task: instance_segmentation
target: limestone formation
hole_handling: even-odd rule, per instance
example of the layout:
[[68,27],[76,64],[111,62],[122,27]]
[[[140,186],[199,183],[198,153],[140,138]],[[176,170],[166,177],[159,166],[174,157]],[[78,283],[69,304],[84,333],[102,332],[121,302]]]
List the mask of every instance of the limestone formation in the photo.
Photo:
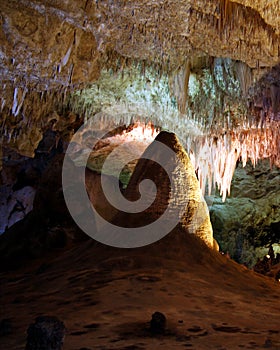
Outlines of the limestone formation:
[[[245,164],[250,159],[254,164],[260,159],[269,157],[271,164],[279,167],[279,128],[280,94],[279,41],[280,37],[279,0],[255,0],[178,0],[110,1],[2,0],[0,7],[0,153],[7,162],[1,148],[14,150],[24,157],[36,157],[47,130],[53,133],[57,142],[64,151],[75,131],[91,116],[95,116],[94,123],[102,128],[125,127],[139,120],[146,123],[151,120],[157,127],[174,132],[179,136],[191,159],[200,181],[201,188],[211,190],[217,183],[224,200],[230,194],[229,189],[236,162],[240,160]],[[278,193],[271,193],[271,208],[261,196],[263,188],[257,194],[255,188],[245,189],[248,198],[241,198],[237,206],[229,198],[228,204],[215,203],[218,225],[228,216],[231,222],[241,220],[250,231],[254,207],[250,199],[255,199],[264,210],[259,216],[255,225],[269,228],[271,232],[275,232]],[[8,199],[4,198],[5,216],[12,214],[11,223],[15,222],[22,213],[14,205],[21,193],[12,193],[11,208]],[[235,211],[232,215],[225,208],[230,204]],[[270,183],[280,180],[275,175]],[[31,209],[29,203],[25,208],[25,213]],[[233,197],[236,188],[232,187]]]
[[[213,247],[213,234],[208,209],[199,187],[199,183],[196,177],[194,169],[188,156],[175,134],[166,132],[161,132],[143,154],[136,166],[124,195],[128,200],[133,201],[139,199],[139,185],[145,179],[151,179],[157,189],[156,197],[150,206],[140,213],[136,214],[127,213],[118,215],[114,221],[116,224],[124,224],[128,227],[144,226],[160,218],[167,209],[169,209],[169,219],[174,219],[181,223],[184,228],[190,233],[200,237],[208,246]],[[162,143],[171,149],[172,153],[171,158],[166,158],[164,152],[160,150],[158,143]],[[150,200],[152,188],[147,188],[145,192],[142,194],[146,201]],[[174,195],[172,196],[172,192],[171,187],[173,187]]]
[[47,89],[53,86],[65,86],[91,82],[98,78],[100,66],[105,60],[110,61],[110,54],[118,53],[123,57],[163,63],[170,68],[182,65],[187,57],[194,58],[208,55],[216,57],[229,57],[246,62],[250,67],[256,67],[259,60],[261,66],[270,67],[278,62],[278,45],[279,21],[276,15],[279,6],[277,0],[271,1],[267,6],[267,1],[233,1],[218,0],[212,1],[174,0],[167,2],[146,0],[140,3],[136,1],[110,3],[106,1],[79,1],[75,0],[58,2],[53,0],[31,2],[6,0],[1,2],[1,40],[3,44],[2,55],[2,80],[16,79],[22,82],[22,86],[29,83]]
[[[170,95],[174,97],[173,102],[177,104],[183,120],[191,117],[196,120],[200,119],[205,122],[213,119],[213,113],[228,118],[234,113],[234,125],[238,125],[238,118],[243,118],[246,99],[250,97],[254,113],[258,114],[261,100],[262,107],[267,96],[268,105],[278,108],[273,101],[277,87],[270,79],[259,85],[260,91],[254,87],[260,77],[278,63],[279,51],[279,18],[275,15],[279,9],[278,1],[226,0],[187,0],[157,1],[153,0],[120,2],[96,1],[46,1],[2,0],[0,7],[0,74],[0,119],[3,141],[24,155],[34,157],[34,151],[42,138],[43,131],[54,117],[61,115],[73,97],[72,93],[97,82],[104,69],[110,72],[112,85],[115,79],[114,73],[137,65],[144,77],[148,67],[152,67],[153,75],[159,77],[165,73],[169,80]],[[199,96],[207,95],[198,102],[194,104],[190,95],[199,88]],[[251,99],[257,90],[258,100]],[[233,62],[234,70],[229,65],[222,62]],[[190,82],[199,78],[195,87]],[[67,116],[63,116],[64,122],[70,122]],[[243,97],[244,101],[235,102],[239,97]],[[214,81],[209,81],[211,73]],[[152,98],[159,99],[152,93]],[[146,83],[150,84],[150,76]],[[216,87],[213,92],[213,83]]]

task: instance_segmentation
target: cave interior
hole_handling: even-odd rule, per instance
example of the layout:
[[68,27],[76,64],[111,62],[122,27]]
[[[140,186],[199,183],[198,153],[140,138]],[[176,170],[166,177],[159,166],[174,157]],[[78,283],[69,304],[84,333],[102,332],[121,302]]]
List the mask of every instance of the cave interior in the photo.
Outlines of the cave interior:
[[0,268],[1,287],[0,342],[5,349],[47,350],[164,349],[280,349],[280,306],[279,299],[280,265],[280,60],[280,4],[278,0],[124,0],[1,0],[0,7]]

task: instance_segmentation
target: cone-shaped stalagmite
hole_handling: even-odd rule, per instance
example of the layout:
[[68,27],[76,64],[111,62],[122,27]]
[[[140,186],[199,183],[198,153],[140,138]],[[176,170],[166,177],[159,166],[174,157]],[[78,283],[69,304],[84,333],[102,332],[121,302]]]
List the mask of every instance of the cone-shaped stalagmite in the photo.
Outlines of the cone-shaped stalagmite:
[[[174,220],[181,223],[189,232],[198,236],[209,246],[213,248],[213,234],[207,206],[205,201],[201,193],[194,169],[187,154],[174,133],[162,132],[156,137],[154,142],[148,147],[138,162],[129,183],[124,196],[131,201],[135,201],[140,198],[139,187],[143,180],[150,179],[156,186],[157,190],[155,199],[151,205],[140,213],[119,213],[115,218],[114,223],[128,227],[137,227],[147,225],[161,217],[168,208],[168,214],[167,218]],[[151,200],[152,192],[152,188],[147,187],[142,196],[144,199]],[[159,143],[160,143],[171,150],[167,157],[164,146],[163,149]]]

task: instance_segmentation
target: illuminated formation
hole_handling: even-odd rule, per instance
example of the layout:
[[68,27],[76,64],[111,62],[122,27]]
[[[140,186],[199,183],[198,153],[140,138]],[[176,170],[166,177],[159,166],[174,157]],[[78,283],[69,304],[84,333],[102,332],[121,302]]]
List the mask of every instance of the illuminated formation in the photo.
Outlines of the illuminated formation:
[[[275,121],[271,121],[262,127],[260,126],[234,130],[228,130],[221,134],[213,134],[198,136],[188,136],[186,144],[186,148],[197,174],[203,195],[207,193],[210,195],[216,184],[224,201],[230,193],[230,188],[233,175],[238,161],[242,161],[243,167],[250,160],[254,167],[260,159],[269,158],[271,165],[280,166],[279,142],[280,138],[280,131],[279,124]],[[151,123],[146,123],[137,122],[132,126],[128,127],[128,129],[119,134],[109,138],[111,145],[130,142],[139,142],[148,146],[153,140],[159,132]]]
[[[120,127],[124,131],[106,135],[106,141],[100,140],[100,148],[95,148],[95,154],[91,153],[91,159],[103,159],[118,144],[131,142],[126,148],[128,153],[135,149],[138,158],[155,138],[160,130],[174,132],[189,154],[197,174],[203,194],[211,194],[213,189],[217,186],[224,200],[230,193],[231,181],[238,159],[245,165],[249,159],[254,166],[259,159],[269,158],[272,164],[279,165],[279,128],[277,87],[268,87],[265,95],[256,88],[252,98],[253,110],[249,111],[243,98],[251,85],[253,77],[251,69],[243,63],[229,59],[211,58],[191,61],[172,74],[155,74],[153,67],[145,67],[145,73],[140,64],[129,68],[124,66],[123,71],[116,71],[112,77],[112,71],[103,69],[98,82],[78,91],[70,91],[52,98],[61,106],[71,106],[71,118],[75,118],[74,113],[85,120],[93,120],[89,127],[96,133]],[[62,134],[67,121],[58,107],[56,113],[52,111],[54,103],[50,103],[52,94],[44,93],[37,96],[23,89],[15,88],[7,100],[0,96],[2,108],[9,106],[13,115],[12,119],[5,118],[2,127],[2,141],[26,156],[34,156],[34,152],[43,136],[43,129],[39,126],[51,122],[53,130]],[[39,105],[45,112],[35,118],[32,111],[32,117],[35,121],[31,123],[28,115],[30,98],[33,105]],[[127,166],[128,170],[127,174],[132,172],[136,162]],[[96,170],[95,160],[88,165],[92,170]],[[125,158],[125,154],[119,154],[115,162]],[[269,120],[265,121],[264,115],[269,116]],[[195,68],[200,66],[205,67],[200,70]],[[255,108],[262,106],[261,112]],[[21,112],[26,118],[20,117]],[[14,119],[20,121],[15,124]],[[113,176],[115,169],[111,169]],[[44,100],[49,101],[44,105]]]
[[129,142],[133,142],[133,141],[146,143],[148,144],[152,142],[159,132],[157,128],[150,122],[146,124],[141,122],[137,122],[131,126],[120,134],[118,134],[114,136],[109,138],[111,143],[121,143],[122,141]]
[[[116,218],[117,225],[122,226],[124,222],[130,227],[134,227],[136,222],[141,222],[142,226],[150,224],[150,219],[154,222],[162,220],[162,224],[161,231],[172,222],[175,226],[180,222],[183,227],[187,228],[188,232],[199,237],[210,247],[216,247],[213,237],[213,233],[208,210],[207,205],[201,194],[194,170],[190,160],[175,134],[163,131],[159,133],[155,139],[146,149],[141,158],[136,165],[127,188],[125,192],[125,196],[129,201],[134,202],[139,199],[139,188],[142,181],[149,178],[155,184],[157,189],[156,196],[151,205],[147,205],[146,209],[136,215],[127,213],[121,213]],[[152,186],[148,185],[147,189],[142,191],[143,201],[148,202],[151,196],[152,190]],[[166,148],[171,149],[169,154]],[[165,147],[158,145],[160,144],[165,145]],[[151,233],[148,228],[149,236]]]
[[271,121],[263,127],[258,127],[247,129],[243,129],[232,131],[227,131],[219,135],[209,135],[195,138],[193,143],[195,147],[189,149],[190,157],[197,172],[201,188],[204,194],[208,186],[208,194],[211,194],[212,188],[216,183],[224,200],[230,193],[230,188],[231,182],[236,166],[238,160],[242,161],[244,167],[249,159],[252,163],[254,167],[260,159],[269,158],[271,166],[274,164],[280,166],[280,157],[279,150],[280,134],[279,123]]

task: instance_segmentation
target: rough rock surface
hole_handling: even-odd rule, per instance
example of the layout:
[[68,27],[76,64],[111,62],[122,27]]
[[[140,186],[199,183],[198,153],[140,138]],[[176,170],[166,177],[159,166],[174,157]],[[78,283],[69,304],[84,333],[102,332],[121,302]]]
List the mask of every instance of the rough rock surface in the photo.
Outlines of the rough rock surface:
[[[123,227],[138,227],[137,225],[145,226],[159,219],[166,210],[170,210],[165,220],[173,219],[177,223],[181,222],[183,226],[187,228],[189,232],[198,236],[212,248],[214,243],[208,209],[199,187],[193,166],[188,156],[175,134],[162,131],[141,155],[139,151],[145,148],[145,142],[123,142],[110,144],[110,139],[103,139],[99,149],[90,153],[87,166],[101,172],[106,186],[109,186],[110,197],[108,202],[103,192],[101,181],[101,175],[86,168],[85,177],[86,188],[90,199],[97,212],[108,221]],[[153,200],[152,187],[146,188],[142,195],[145,209],[141,209],[138,213],[130,213],[126,206],[123,210],[118,206],[120,202],[117,196],[117,191],[132,203],[139,198],[139,190],[141,182],[149,178],[157,188],[157,194]],[[111,181],[118,178],[114,168],[114,163],[119,160],[125,160],[129,150],[140,160],[130,165],[130,179],[125,190],[120,181]],[[82,145],[73,144],[73,157],[75,164],[80,165],[83,157]],[[113,164],[109,163],[109,174],[102,169],[104,158],[116,148],[118,154],[112,160]],[[170,148],[170,157],[166,158],[166,149],[161,149],[157,144],[162,144]],[[171,186],[175,189],[172,195]],[[168,168],[170,179],[166,173]],[[101,228],[96,220],[97,227]]]
[[[210,247],[214,246],[212,231],[208,209],[199,189],[199,184],[190,160],[174,134],[163,132],[158,135],[157,141],[165,144],[172,149],[172,159],[165,159],[164,168],[170,167],[174,184],[175,194],[171,203],[169,180],[164,171],[153,162],[149,160],[156,150],[152,143],[144,153],[141,159],[136,166],[128,187],[123,191],[126,198],[133,201],[138,195],[138,185],[144,179],[149,178],[155,182],[158,193],[154,203],[147,209],[136,215],[121,212],[107,201],[104,195],[100,181],[101,175],[86,168],[85,178],[86,186],[89,197],[95,209],[109,222],[113,221],[121,226],[138,227],[133,224],[143,226],[158,219],[168,206],[171,206],[171,216],[177,215],[176,223],[180,222],[190,233],[199,237]],[[34,203],[34,209],[23,221],[16,224],[4,233],[0,240],[1,265],[8,264],[10,268],[16,267],[23,259],[36,258],[48,250],[61,249],[70,241],[83,238],[83,233],[76,236],[72,231],[76,229],[70,216],[64,201],[61,180],[61,171],[64,154],[57,151],[45,164],[39,177]],[[112,181],[112,176],[104,175],[107,185],[111,186],[111,194],[116,192],[115,185]],[[164,159],[164,154],[157,154],[154,161]],[[95,220],[96,228],[99,229],[99,222]],[[79,210],[83,211],[83,207],[78,204]],[[41,150],[47,144],[42,142]],[[111,195],[110,200],[114,199]]]
[[[271,81],[268,76],[265,84],[259,84],[258,101],[252,98],[255,92],[254,85],[263,74],[278,63],[279,51],[279,18],[275,15],[279,8],[278,2],[243,0],[236,1],[222,0],[209,1],[201,0],[137,1],[69,1],[43,0],[29,1],[3,0],[0,6],[0,41],[1,45],[0,58],[1,85],[0,90],[0,120],[4,141],[23,155],[34,156],[34,152],[43,136],[43,129],[55,120],[59,119],[66,124],[71,124],[71,114],[62,117],[61,111],[65,109],[72,97],[71,92],[87,87],[98,80],[104,68],[109,70],[112,82],[116,71],[122,72],[134,63],[141,70],[141,74],[145,76],[147,67],[152,67],[154,77],[160,77],[164,71],[170,80],[169,86],[173,102],[178,104],[178,110],[183,113],[182,120],[189,118],[202,121],[213,121],[213,115],[219,115],[222,121],[230,117],[233,127],[243,124],[244,114],[248,93],[257,119],[266,117],[266,107],[272,105],[274,112],[278,110],[278,92],[277,81]],[[197,104],[190,100],[190,76],[203,75],[205,79],[198,79],[199,96],[207,95]],[[231,77],[230,66],[214,63],[232,59],[237,68],[234,73],[236,80]],[[159,100],[152,92],[151,98]],[[214,74],[217,68],[221,74]],[[208,101],[211,108],[207,111]],[[215,77],[210,81],[211,73]],[[213,90],[213,83],[218,88]],[[231,97],[232,88],[235,92]],[[184,115],[187,109],[189,115]]]
[[6,148],[3,152],[4,167],[1,172],[0,177],[0,234],[2,233],[9,227],[21,219],[32,210],[37,179],[36,178],[36,170],[30,166],[30,161],[25,157],[20,156],[14,152],[8,151]]
[[258,258],[258,260],[255,266],[254,267],[254,271],[261,274],[272,277],[278,282],[280,282],[280,253],[275,254],[273,246],[274,245],[270,245],[270,246],[267,253],[263,258],[263,259]]
[[30,158],[25,156],[21,156],[14,151],[8,148],[3,148],[3,165],[0,176],[0,191],[1,195],[0,204],[0,214],[1,218],[0,229],[0,234],[17,222],[25,217],[33,208],[33,203],[37,189],[47,167],[57,153],[61,153],[63,149],[62,141],[56,131],[50,130],[45,131],[43,138],[36,149],[34,158]]
[[240,163],[235,172],[231,188],[231,195],[224,203],[216,196],[210,210],[212,223],[215,237],[219,243],[221,248],[225,252],[229,252],[230,256],[236,260],[251,266],[255,264],[258,257],[262,257],[268,249],[255,249],[275,243],[280,243],[280,233],[279,229],[280,215],[280,173],[279,168],[274,167],[270,169],[269,161],[260,161],[255,168],[249,163],[244,169]]
[[0,196],[1,200],[0,205],[0,213],[1,219],[0,230],[0,234],[4,232],[8,228],[25,217],[33,208],[33,202],[35,194],[35,190],[32,186],[27,186],[17,191],[13,191],[10,187],[6,186],[0,186]]
[[[116,208],[109,203],[102,189],[101,178],[101,174],[92,171],[86,168],[85,177],[85,183],[87,192],[90,200],[94,208],[106,221],[111,222],[114,217],[118,212]],[[112,176],[104,175],[103,173],[103,180],[106,184],[106,186],[110,186],[110,193],[113,195],[117,190],[113,181],[112,180]],[[98,220],[96,218],[95,222],[97,230],[100,228]]]
[[[209,121],[211,127],[222,119],[223,124],[217,123],[219,136],[231,128],[245,128],[249,133],[252,120],[244,120],[244,106],[248,104],[253,111],[253,121],[262,126],[271,116],[279,126],[279,55],[279,1],[257,0],[219,0],[211,1],[203,0],[135,1],[69,1],[43,0],[29,1],[3,0],[0,6],[0,71],[1,75],[0,100],[1,143],[28,157],[34,157],[45,131],[51,128],[69,140],[86,114],[82,109],[78,116],[72,113],[70,103],[74,91],[80,94],[79,88],[84,88],[94,82],[99,86],[99,76],[106,68],[111,78],[107,82],[107,87],[114,80],[116,71],[121,73],[135,64],[145,78],[145,90],[151,89],[149,98],[162,102],[151,86],[150,76],[145,76],[146,68],[150,67],[156,80],[166,73],[168,77],[171,101],[181,114],[178,120],[164,112],[160,116],[181,129],[181,121],[190,118],[205,126],[205,120]],[[190,95],[195,92],[200,99],[194,101]],[[257,90],[257,98],[248,100]],[[215,121],[215,115],[221,115],[221,119]],[[171,102],[167,98],[163,103],[167,105]],[[231,59],[236,70],[231,70]],[[238,101],[237,105],[232,105],[232,100]],[[258,80],[265,73],[263,80]],[[151,109],[153,115],[158,113]],[[127,79],[125,85],[130,86]],[[190,81],[195,82],[191,87]]]
[[[62,166],[64,155],[58,152],[44,159],[31,159],[30,167],[38,167],[36,190],[33,203],[33,210],[25,215],[23,219],[15,223],[0,236],[0,270],[7,269],[12,269],[22,265],[26,261],[39,257],[53,250],[60,250],[70,242],[77,240],[85,236],[76,227],[70,216],[63,197],[61,177],[62,170]],[[77,237],[73,232],[79,232]]]
[[[234,1],[225,0],[205,1],[183,0],[157,1],[146,0],[140,3],[132,0],[123,2],[115,1],[47,1],[3,0],[0,7],[1,19],[0,23],[1,63],[1,122],[16,144],[15,147],[23,154],[31,156],[42,137],[41,127],[46,125],[50,116],[56,112],[68,87],[75,89],[86,86],[98,80],[101,71],[104,67],[117,71],[130,66],[133,60],[142,66],[141,71],[145,74],[145,65],[154,66],[154,73],[165,71],[170,75],[170,88],[174,91],[174,80],[183,94],[178,98],[179,110],[184,111],[187,100],[188,81],[191,73],[203,72],[205,68],[213,68],[213,60],[220,57],[234,59],[240,66],[241,78],[245,95],[258,77],[278,63],[279,49],[279,18],[275,15],[279,8],[278,2],[244,0]],[[225,81],[229,72],[225,70],[223,73]],[[201,91],[209,88],[205,83]],[[224,93],[223,98],[228,94]]]
[[239,3],[247,7],[249,7],[257,11],[267,24],[268,23],[273,28],[274,28],[277,33],[279,33],[280,25],[280,21],[278,16],[275,16],[275,13],[280,10],[279,3],[277,0],[269,1],[271,0],[234,0],[234,2]]
[[79,1],[75,0],[58,2],[54,0],[30,2],[24,1],[1,1],[1,34],[2,50],[1,55],[2,67],[1,72],[3,81],[17,79],[23,84],[31,82],[47,89],[52,86],[77,84],[94,81],[98,76],[101,56],[110,50],[126,57],[168,64],[175,68],[182,65],[187,57],[202,56],[206,54],[217,57],[231,57],[245,62],[255,68],[258,60],[268,68],[278,62],[278,46],[277,46],[279,22],[271,13],[277,10],[277,1],[273,1],[266,9],[263,0],[255,5],[250,1],[251,8],[247,7],[248,1],[242,4],[221,0],[210,1],[177,0],[167,1],[145,1],[140,3],[136,1],[121,2],[91,1]]

